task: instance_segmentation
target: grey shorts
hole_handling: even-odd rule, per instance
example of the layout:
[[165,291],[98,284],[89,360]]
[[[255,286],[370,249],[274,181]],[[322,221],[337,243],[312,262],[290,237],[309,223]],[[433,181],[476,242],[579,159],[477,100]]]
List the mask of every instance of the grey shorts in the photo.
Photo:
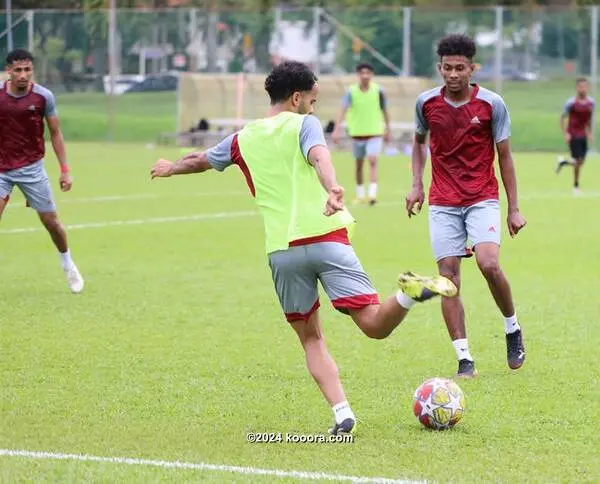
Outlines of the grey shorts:
[[56,208],[48,176],[45,169],[43,160],[34,163],[21,168],[4,172],[0,172],[0,199],[9,197],[15,185],[18,187],[26,198],[28,206],[39,212],[55,212]]
[[373,137],[371,138],[362,140],[360,139],[353,139],[353,155],[356,160],[361,160],[366,157],[373,156],[380,156],[383,146],[383,137]]
[[480,243],[488,242],[500,245],[501,235],[501,210],[498,200],[486,200],[468,207],[462,207],[430,206],[429,213],[430,239],[436,262],[447,257],[455,256],[462,257],[466,255],[466,250],[468,239],[475,246]]
[[269,262],[277,295],[288,322],[308,319],[319,308],[318,280],[320,282],[334,307],[346,315],[350,309],[359,309],[369,305],[379,303],[377,292],[370,281],[352,247],[338,242],[321,242],[312,244],[292,247],[286,250],[269,253]]

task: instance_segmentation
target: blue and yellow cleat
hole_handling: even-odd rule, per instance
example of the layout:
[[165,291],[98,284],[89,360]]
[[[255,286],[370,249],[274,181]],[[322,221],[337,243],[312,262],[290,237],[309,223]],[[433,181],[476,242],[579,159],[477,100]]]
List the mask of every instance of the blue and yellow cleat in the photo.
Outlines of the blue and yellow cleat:
[[415,273],[409,271],[399,275],[398,280],[398,284],[401,290],[408,296],[418,302],[423,302],[437,296],[453,297],[458,294],[458,290],[454,283],[448,278],[441,276],[421,276]]
[[351,418],[346,418],[340,423],[335,423],[333,427],[328,430],[330,435],[335,435],[352,434],[355,432],[357,425],[355,420]]

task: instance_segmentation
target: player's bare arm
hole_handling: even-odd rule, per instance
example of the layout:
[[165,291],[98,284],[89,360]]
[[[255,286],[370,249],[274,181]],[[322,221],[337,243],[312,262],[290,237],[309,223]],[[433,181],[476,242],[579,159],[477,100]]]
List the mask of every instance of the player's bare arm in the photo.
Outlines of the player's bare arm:
[[331,159],[330,151],[324,146],[317,145],[313,147],[308,154],[308,161],[314,168],[322,185],[329,195],[324,212],[325,215],[330,216],[344,208],[344,203],[343,199],[344,191],[342,187],[337,184],[336,175]]
[[60,187],[63,192],[69,191],[72,186],[72,181],[70,175],[66,157],[66,150],[64,140],[60,126],[59,116],[48,116],[46,120],[49,131],[52,146],[60,165],[60,172],[61,172],[59,180]]
[[164,159],[158,160],[151,169],[151,178],[162,177],[171,177],[169,176],[203,172],[212,169],[205,152],[193,152],[174,162]]
[[510,236],[514,237],[527,223],[524,217],[520,214],[518,200],[516,173],[512,156],[509,138],[497,143],[497,149],[501,176],[506,192],[508,204],[508,211],[507,222]]
[[332,134],[332,138],[335,143],[338,143],[341,137],[342,131],[342,124],[344,121],[348,108],[346,107],[342,107],[338,116],[337,121],[336,119],[334,130]]
[[[413,141],[412,158],[412,167],[413,179],[411,192],[409,194],[406,199],[406,208],[409,218],[415,215],[421,210],[424,200],[423,176],[427,158],[426,139],[426,135],[422,134],[416,133]],[[413,211],[416,207],[417,212]]]
[[391,126],[389,112],[387,108],[383,108],[382,111],[384,117],[385,127],[384,140],[387,144],[391,141],[391,131],[390,124]]
[[569,133],[568,132],[568,114],[563,112],[560,119],[560,125],[566,142],[569,143],[571,139],[571,137]]

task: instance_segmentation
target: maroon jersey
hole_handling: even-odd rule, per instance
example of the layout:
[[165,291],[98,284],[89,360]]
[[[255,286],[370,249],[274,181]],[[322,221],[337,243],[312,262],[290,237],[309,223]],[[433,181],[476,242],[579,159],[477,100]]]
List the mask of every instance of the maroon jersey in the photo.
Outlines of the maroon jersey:
[[590,96],[583,99],[572,97],[566,102],[564,112],[568,117],[568,124],[567,131],[571,136],[573,138],[587,138],[587,129],[590,124],[595,107],[595,102]]
[[45,153],[44,130],[44,118],[57,115],[53,93],[40,85],[34,84],[29,92],[22,96],[16,96],[8,92],[6,82],[0,81],[0,173],[23,167],[43,159]]
[[498,199],[498,183],[494,172],[495,144],[507,139],[510,135],[510,118],[506,107],[500,95],[474,84],[469,101],[456,104],[445,97],[445,87],[439,87],[423,93],[416,100],[416,132],[423,135],[429,132],[432,169],[432,182],[429,194],[429,205],[454,206],[460,207],[469,206],[484,200]]

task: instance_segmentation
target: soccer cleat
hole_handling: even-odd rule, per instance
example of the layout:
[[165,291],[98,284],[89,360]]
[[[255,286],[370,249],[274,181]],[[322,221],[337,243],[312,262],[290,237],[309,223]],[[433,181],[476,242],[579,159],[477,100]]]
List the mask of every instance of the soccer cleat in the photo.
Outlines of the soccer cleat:
[[564,166],[572,164],[571,163],[571,162],[563,157],[558,156],[555,172],[558,174]]
[[340,423],[335,423],[334,427],[330,428],[328,431],[330,435],[354,434],[356,427],[356,421],[351,418],[346,418]]
[[507,355],[507,359],[508,365],[511,369],[515,370],[520,368],[523,364],[525,360],[525,350],[522,338],[522,333],[520,329],[514,332],[506,335]]
[[70,268],[64,271],[66,276],[69,287],[72,293],[79,293],[83,290],[84,286],[84,281],[75,264],[72,264]]
[[376,198],[370,198],[368,203],[370,204],[368,205],[374,206],[377,202]]
[[573,195],[576,196],[581,196],[582,194],[582,192],[580,188],[578,187],[574,187],[573,190]]
[[461,379],[466,379],[475,378],[478,374],[478,373],[475,367],[475,362],[471,360],[465,359],[461,359],[458,363],[458,370],[454,378]]
[[449,297],[453,297],[457,295],[458,291],[454,283],[445,277],[441,276],[421,276],[415,273],[409,271],[399,275],[398,280],[398,284],[401,290],[408,296],[418,302],[422,302],[439,295]]

